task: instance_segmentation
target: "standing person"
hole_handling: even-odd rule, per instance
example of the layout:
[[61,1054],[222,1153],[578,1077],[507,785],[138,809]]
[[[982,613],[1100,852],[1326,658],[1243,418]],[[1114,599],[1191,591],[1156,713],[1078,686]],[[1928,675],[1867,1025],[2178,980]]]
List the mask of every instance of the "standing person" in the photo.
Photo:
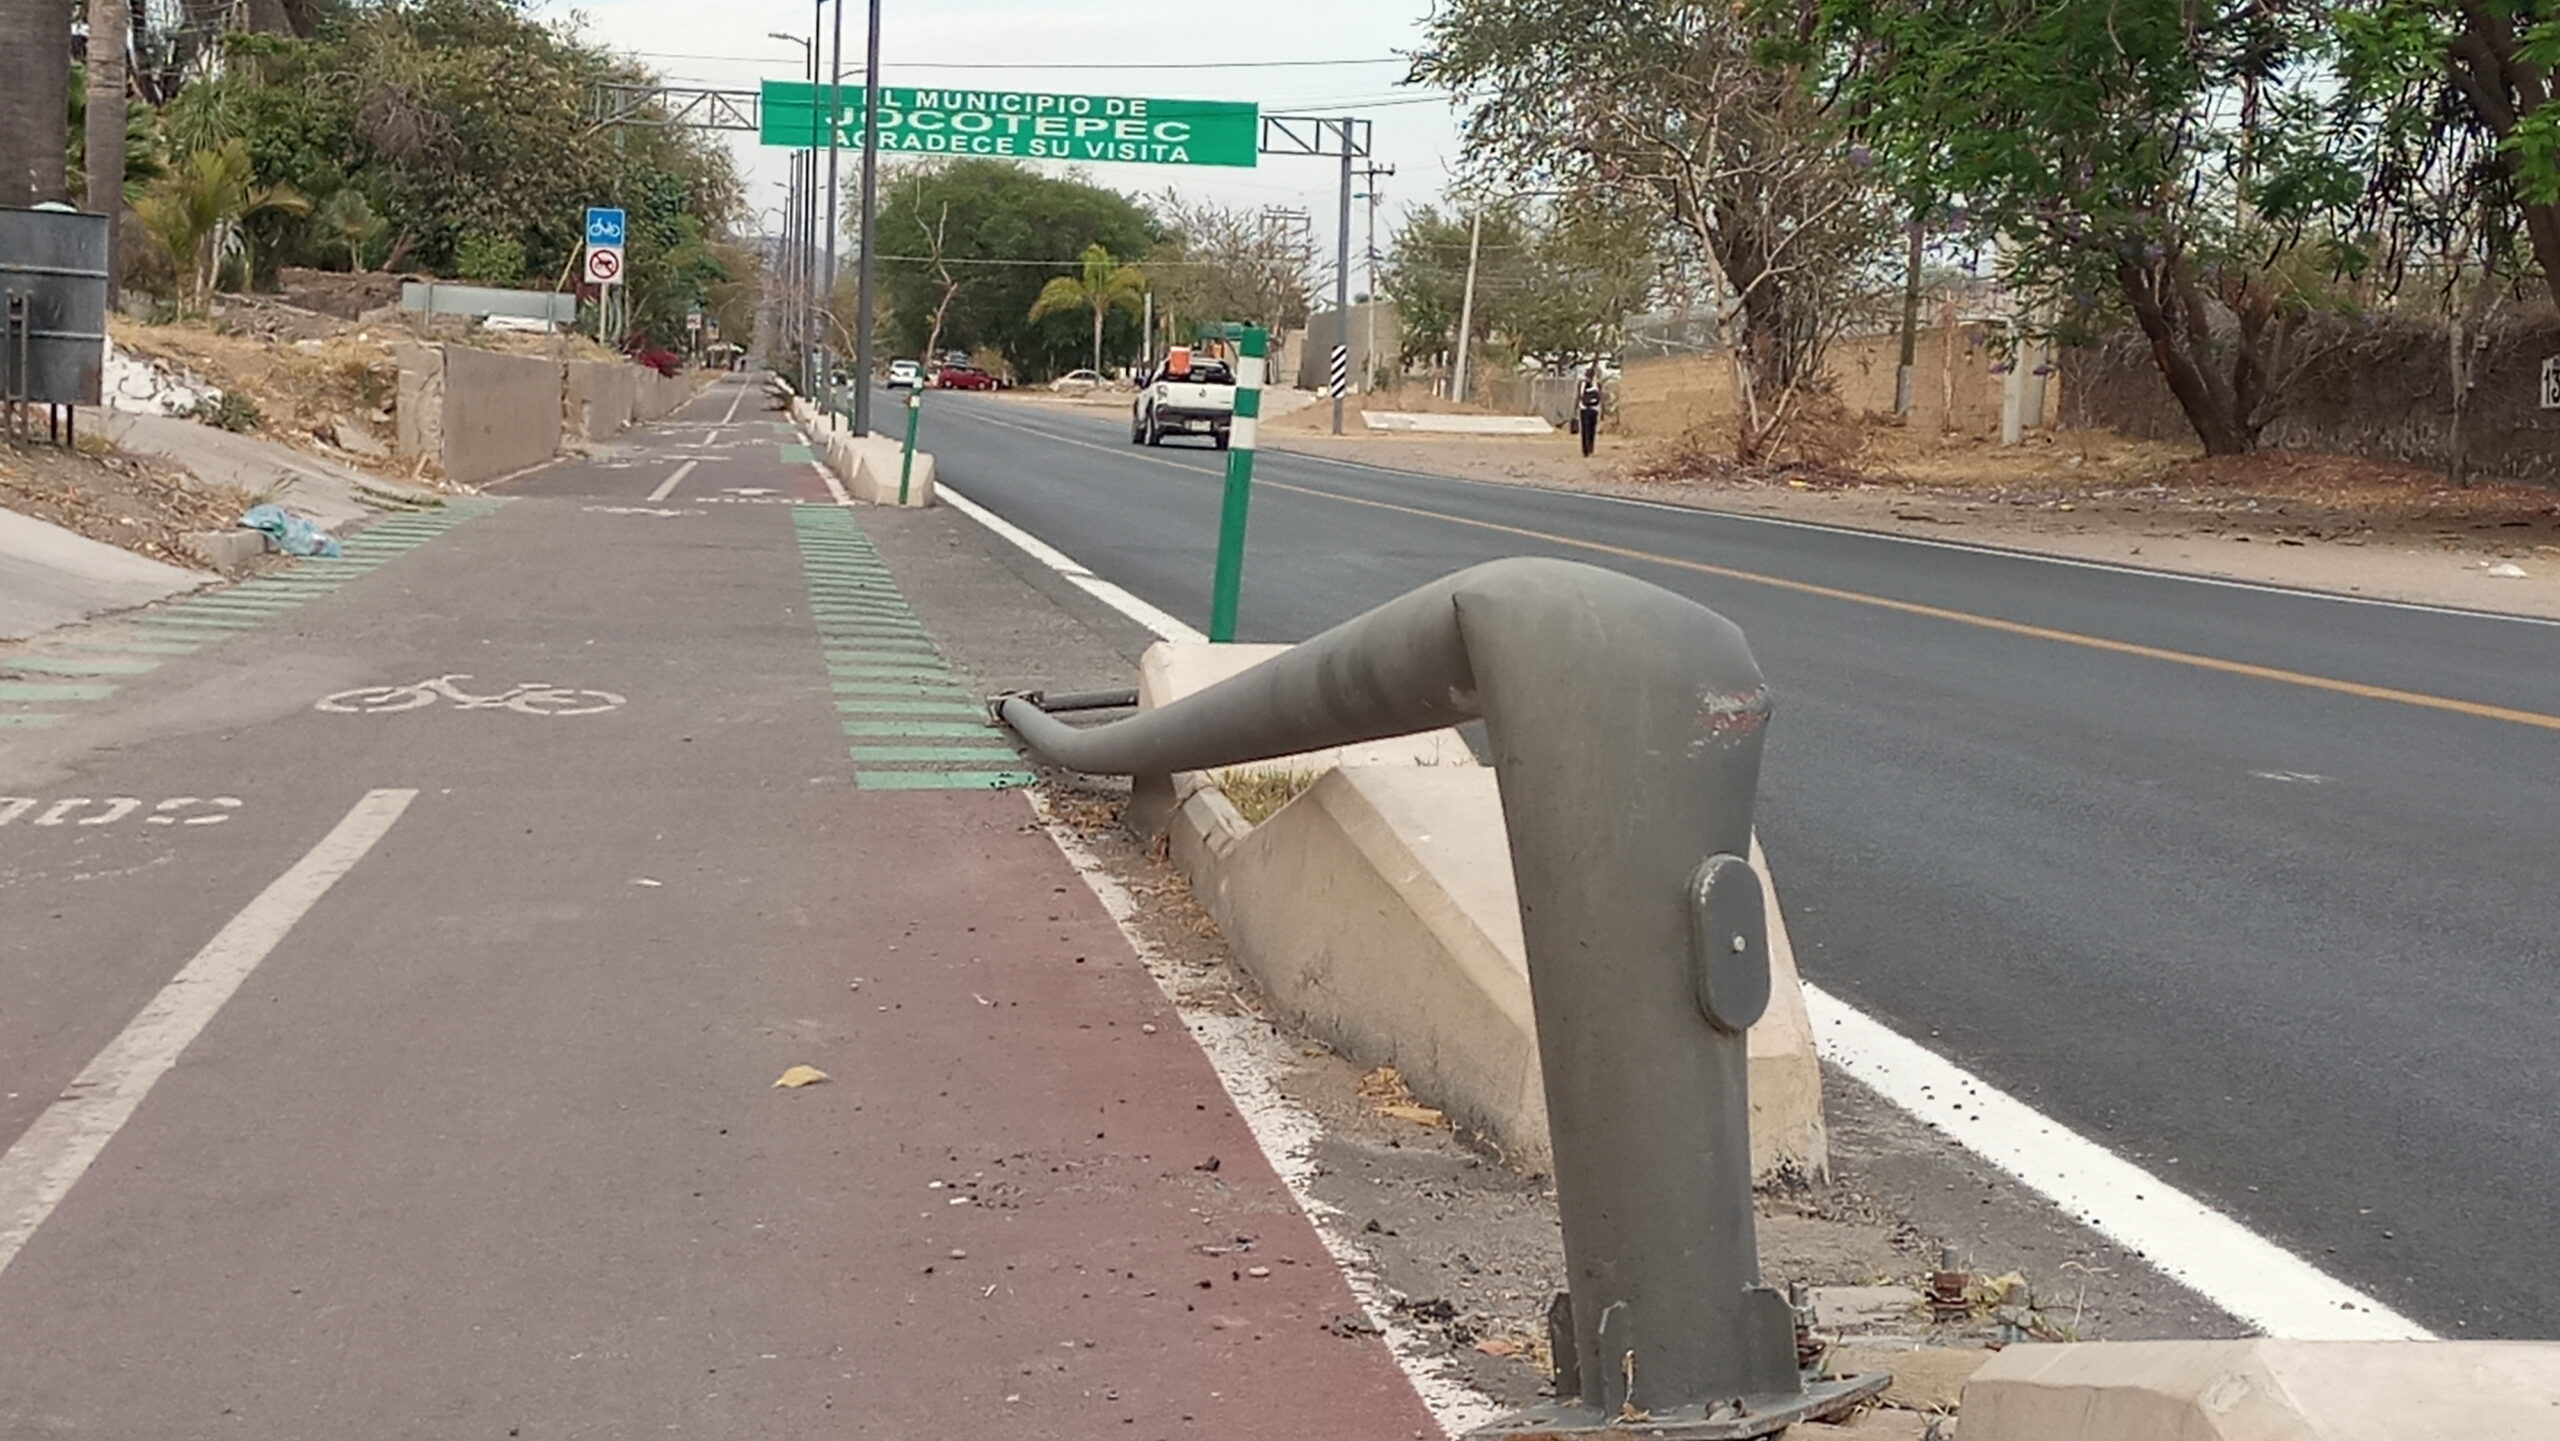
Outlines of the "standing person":
[[1581,453],[1586,459],[1593,455],[1597,427],[1604,400],[1603,384],[1599,362],[1594,361],[1586,369],[1581,378],[1577,396],[1577,414]]

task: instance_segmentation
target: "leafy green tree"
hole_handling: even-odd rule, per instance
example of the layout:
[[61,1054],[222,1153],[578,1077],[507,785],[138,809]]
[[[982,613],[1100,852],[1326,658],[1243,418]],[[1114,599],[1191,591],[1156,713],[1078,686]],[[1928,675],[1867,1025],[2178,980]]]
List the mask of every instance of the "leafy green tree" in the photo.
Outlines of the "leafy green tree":
[[2110,294],[2146,335],[2162,376],[2209,455],[2247,452],[2282,404],[2285,385],[2305,356],[2305,323],[2329,301],[2318,281],[2350,258],[2332,244],[2362,185],[2331,148],[2313,65],[2324,36],[2312,14],[2245,0],[1824,0],[1824,33],[1841,65],[1835,79],[1859,116],[1858,131],[1909,195],[1949,197],[1948,227],[1998,248],[2004,278],[2065,308],[2094,309]]
[[[1080,266],[1083,249],[1099,243],[1114,255],[1143,255],[1162,233],[1150,214],[1126,196],[1076,179],[1051,177],[1002,160],[972,158],[900,166],[885,181],[879,218],[884,324],[898,351],[920,353],[940,309],[946,348],[995,349],[1023,374],[1048,375],[1086,363],[1091,348],[1089,320],[1078,312],[1028,317],[1045,281],[1058,268]],[[1139,325],[1127,313],[1114,308],[1105,319],[1105,350],[1133,348]],[[946,269],[958,286],[944,307]],[[944,235],[938,264],[932,236],[938,226]]]
[[2344,0],[2331,9],[2337,89],[2334,127],[2351,167],[2368,177],[2367,215],[2389,263],[2407,258],[2388,251],[2393,242],[2414,242],[2443,256],[2458,252],[2493,272],[2514,261],[2519,232],[2553,302],[2560,305],[2560,104],[2554,104],[2550,74],[2560,62],[2560,4],[2550,0]]
[[704,246],[729,232],[738,204],[738,185],[724,149],[685,127],[636,124],[598,135],[590,109],[597,84],[645,78],[632,64],[534,17],[523,0],[372,0],[368,3],[284,0],[283,23],[226,37],[220,73],[190,81],[162,112],[163,127],[180,155],[239,139],[248,146],[256,181],[330,198],[351,190],[382,223],[380,236],[355,247],[329,220],[268,213],[245,221],[263,280],[279,263],[350,264],[378,245],[384,262],[452,275],[466,269],[544,288],[565,286],[582,242],[581,211],[590,204],[620,205],[632,214],[630,290],[635,328],[672,341],[710,279],[727,273]]
[[[1516,201],[1485,206],[1481,236],[1475,237],[1477,279],[1472,329],[1477,343],[1498,338],[1512,353],[1554,366],[1617,350],[1626,319],[1645,304],[1663,273],[1665,261],[1656,227],[1642,210],[1604,209],[1588,203],[1540,213]],[[1425,207],[1398,231],[1385,282],[1405,323],[1407,359],[1425,359],[1451,350],[1462,309],[1473,215]]]
[[1035,323],[1051,315],[1086,310],[1092,315],[1092,365],[1098,372],[1102,367],[1104,325],[1114,310],[1134,315],[1142,313],[1147,279],[1139,267],[1116,263],[1107,247],[1098,243],[1088,246],[1081,257],[1081,274],[1050,278],[1030,307],[1028,318]]

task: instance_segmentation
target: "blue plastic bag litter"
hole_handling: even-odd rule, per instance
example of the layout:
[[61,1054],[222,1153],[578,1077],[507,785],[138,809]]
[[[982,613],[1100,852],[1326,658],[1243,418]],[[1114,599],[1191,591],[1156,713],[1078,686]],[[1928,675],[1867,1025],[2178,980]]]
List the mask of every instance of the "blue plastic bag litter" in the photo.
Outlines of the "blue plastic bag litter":
[[240,525],[265,533],[286,555],[336,557],[341,554],[338,542],[303,517],[268,502],[253,507],[241,518]]

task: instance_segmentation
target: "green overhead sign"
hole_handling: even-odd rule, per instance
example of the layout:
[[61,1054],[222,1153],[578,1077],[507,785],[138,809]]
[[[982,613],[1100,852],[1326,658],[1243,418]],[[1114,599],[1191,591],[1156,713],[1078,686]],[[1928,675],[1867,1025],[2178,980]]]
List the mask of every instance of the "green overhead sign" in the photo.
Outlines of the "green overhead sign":
[[[1259,111],[1255,103],[886,86],[881,89],[879,145],[882,151],[1042,160],[1250,167],[1256,165],[1259,145]],[[761,93],[760,138],[763,145],[796,148],[825,147],[829,130],[822,91],[837,92],[837,144],[849,147],[861,144],[865,94],[860,86],[826,87],[806,82],[765,81]]]

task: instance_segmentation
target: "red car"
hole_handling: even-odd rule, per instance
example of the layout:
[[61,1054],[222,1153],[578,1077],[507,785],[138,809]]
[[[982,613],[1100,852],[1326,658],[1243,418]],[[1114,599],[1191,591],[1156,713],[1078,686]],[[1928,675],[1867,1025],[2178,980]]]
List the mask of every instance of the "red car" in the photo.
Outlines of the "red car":
[[995,376],[973,366],[959,365],[946,365],[936,372],[932,382],[935,389],[947,390],[989,391],[999,388],[999,383]]

